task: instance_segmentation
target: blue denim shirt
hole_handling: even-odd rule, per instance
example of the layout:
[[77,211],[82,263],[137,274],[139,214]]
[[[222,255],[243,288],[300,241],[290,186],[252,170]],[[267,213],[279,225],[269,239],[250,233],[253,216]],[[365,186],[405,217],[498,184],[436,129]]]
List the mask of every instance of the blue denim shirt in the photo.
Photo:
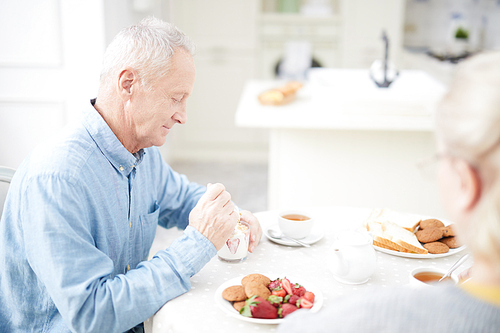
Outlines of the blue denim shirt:
[[[11,183],[0,225],[0,332],[123,332],[139,324],[151,316],[165,303],[190,289],[190,277],[197,273],[217,252],[213,244],[194,228],[188,226],[188,215],[206,189],[173,171],[163,160],[157,148],[146,148],[133,155],[126,150],[97,111],[89,104],[82,122],[68,129],[63,135],[36,149],[19,167]],[[182,236],[147,262],[148,254],[154,238],[157,224],[167,228],[174,227],[185,229]]]

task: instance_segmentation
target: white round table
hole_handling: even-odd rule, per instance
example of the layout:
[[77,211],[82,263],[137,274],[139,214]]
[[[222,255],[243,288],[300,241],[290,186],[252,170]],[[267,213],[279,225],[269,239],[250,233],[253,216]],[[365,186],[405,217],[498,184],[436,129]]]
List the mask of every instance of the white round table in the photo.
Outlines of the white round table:
[[[292,276],[297,280],[292,282],[310,281],[321,290],[324,300],[323,309],[335,303],[334,298],[340,295],[361,291],[367,287],[378,286],[382,288],[408,284],[410,271],[417,267],[433,267],[447,269],[467,251],[445,257],[432,259],[417,259],[400,257],[376,251],[377,263],[376,271],[367,283],[359,285],[343,284],[335,280],[326,263],[335,234],[342,230],[359,228],[372,210],[367,208],[341,207],[329,207],[327,208],[306,208],[302,210],[312,213],[316,219],[313,231],[324,233],[324,237],[309,248],[276,244],[263,235],[260,243],[253,253],[250,253],[244,262],[234,264],[222,262],[216,256],[198,273],[191,278],[192,287],[190,291],[168,302],[152,317],[145,322],[146,331],[155,333],[176,332],[255,332],[276,332],[276,325],[257,324],[243,321],[228,315],[219,308],[214,300],[215,291],[222,284],[231,279],[253,273],[280,274],[269,278]],[[255,213],[263,229],[271,227],[277,223],[278,210]],[[470,266],[470,258],[458,271]]]

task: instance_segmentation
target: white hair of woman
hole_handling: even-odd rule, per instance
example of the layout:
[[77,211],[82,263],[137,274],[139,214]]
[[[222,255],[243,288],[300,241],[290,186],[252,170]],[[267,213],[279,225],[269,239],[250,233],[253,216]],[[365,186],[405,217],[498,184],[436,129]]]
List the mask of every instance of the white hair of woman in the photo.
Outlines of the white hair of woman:
[[167,73],[169,68],[169,60],[177,48],[184,48],[189,54],[194,55],[195,47],[192,41],[183,33],[173,25],[153,17],[148,17],[139,22],[138,24],[121,30],[108,46],[104,55],[103,64],[100,77],[101,83],[101,88],[110,86],[115,78],[117,78],[121,70],[127,67],[131,67],[137,71],[141,83],[145,89],[151,89],[150,83]]
[[474,57],[464,62],[458,69],[454,80],[447,94],[441,102],[436,115],[436,132],[438,141],[443,145],[445,155],[462,159],[474,169],[480,180],[480,196],[470,218],[459,235],[463,241],[469,246],[475,257],[488,262],[489,266],[495,268],[497,274],[500,274],[500,52],[488,52]]

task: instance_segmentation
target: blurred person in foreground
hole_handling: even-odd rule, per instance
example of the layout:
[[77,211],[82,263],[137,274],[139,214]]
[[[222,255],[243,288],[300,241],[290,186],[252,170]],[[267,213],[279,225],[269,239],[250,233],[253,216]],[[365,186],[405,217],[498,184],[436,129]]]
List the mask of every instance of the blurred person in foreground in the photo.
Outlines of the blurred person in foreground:
[[[168,301],[190,290],[190,278],[214,257],[232,233],[239,218],[230,195],[221,184],[210,185],[206,188],[188,181],[186,177],[175,172],[163,161],[157,146],[163,145],[173,125],[186,123],[186,101],[192,91],[195,79],[193,46],[189,39],[172,25],[149,17],[137,25],[121,31],[106,50],[97,98],[84,107],[82,121],[69,129],[61,136],[31,153],[17,170],[11,184],[0,224],[0,332],[143,332],[143,323]],[[183,235],[148,261],[148,255],[158,226],[184,228]],[[244,211],[240,218],[251,225],[250,252],[258,243],[262,233],[258,221],[250,212]]]
[[470,271],[470,280],[460,286],[445,285],[416,289],[408,288],[376,289],[346,296],[331,301],[329,306],[318,313],[310,314],[304,310],[297,311],[285,319],[277,332],[456,332],[500,332],[500,52],[494,52],[478,55],[460,65],[448,92],[438,107],[436,121],[437,154],[434,161],[438,164],[439,185],[443,204],[455,223],[455,229],[461,242],[467,245],[474,258],[474,263]]

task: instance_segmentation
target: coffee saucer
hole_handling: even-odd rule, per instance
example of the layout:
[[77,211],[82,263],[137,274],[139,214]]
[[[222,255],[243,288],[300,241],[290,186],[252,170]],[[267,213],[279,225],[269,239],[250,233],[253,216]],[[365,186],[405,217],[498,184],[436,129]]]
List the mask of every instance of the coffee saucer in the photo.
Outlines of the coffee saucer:
[[[289,240],[285,239],[277,239],[270,236],[268,230],[271,229],[280,232],[278,224],[274,224],[268,228],[263,230],[264,235],[271,241],[278,244],[282,245],[291,246],[301,246],[301,245]],[[310,234],[307,237],[300,239],[300,241],[309,245],[316,243],[324,237],[324,231],[317,227],[313,227]]]

